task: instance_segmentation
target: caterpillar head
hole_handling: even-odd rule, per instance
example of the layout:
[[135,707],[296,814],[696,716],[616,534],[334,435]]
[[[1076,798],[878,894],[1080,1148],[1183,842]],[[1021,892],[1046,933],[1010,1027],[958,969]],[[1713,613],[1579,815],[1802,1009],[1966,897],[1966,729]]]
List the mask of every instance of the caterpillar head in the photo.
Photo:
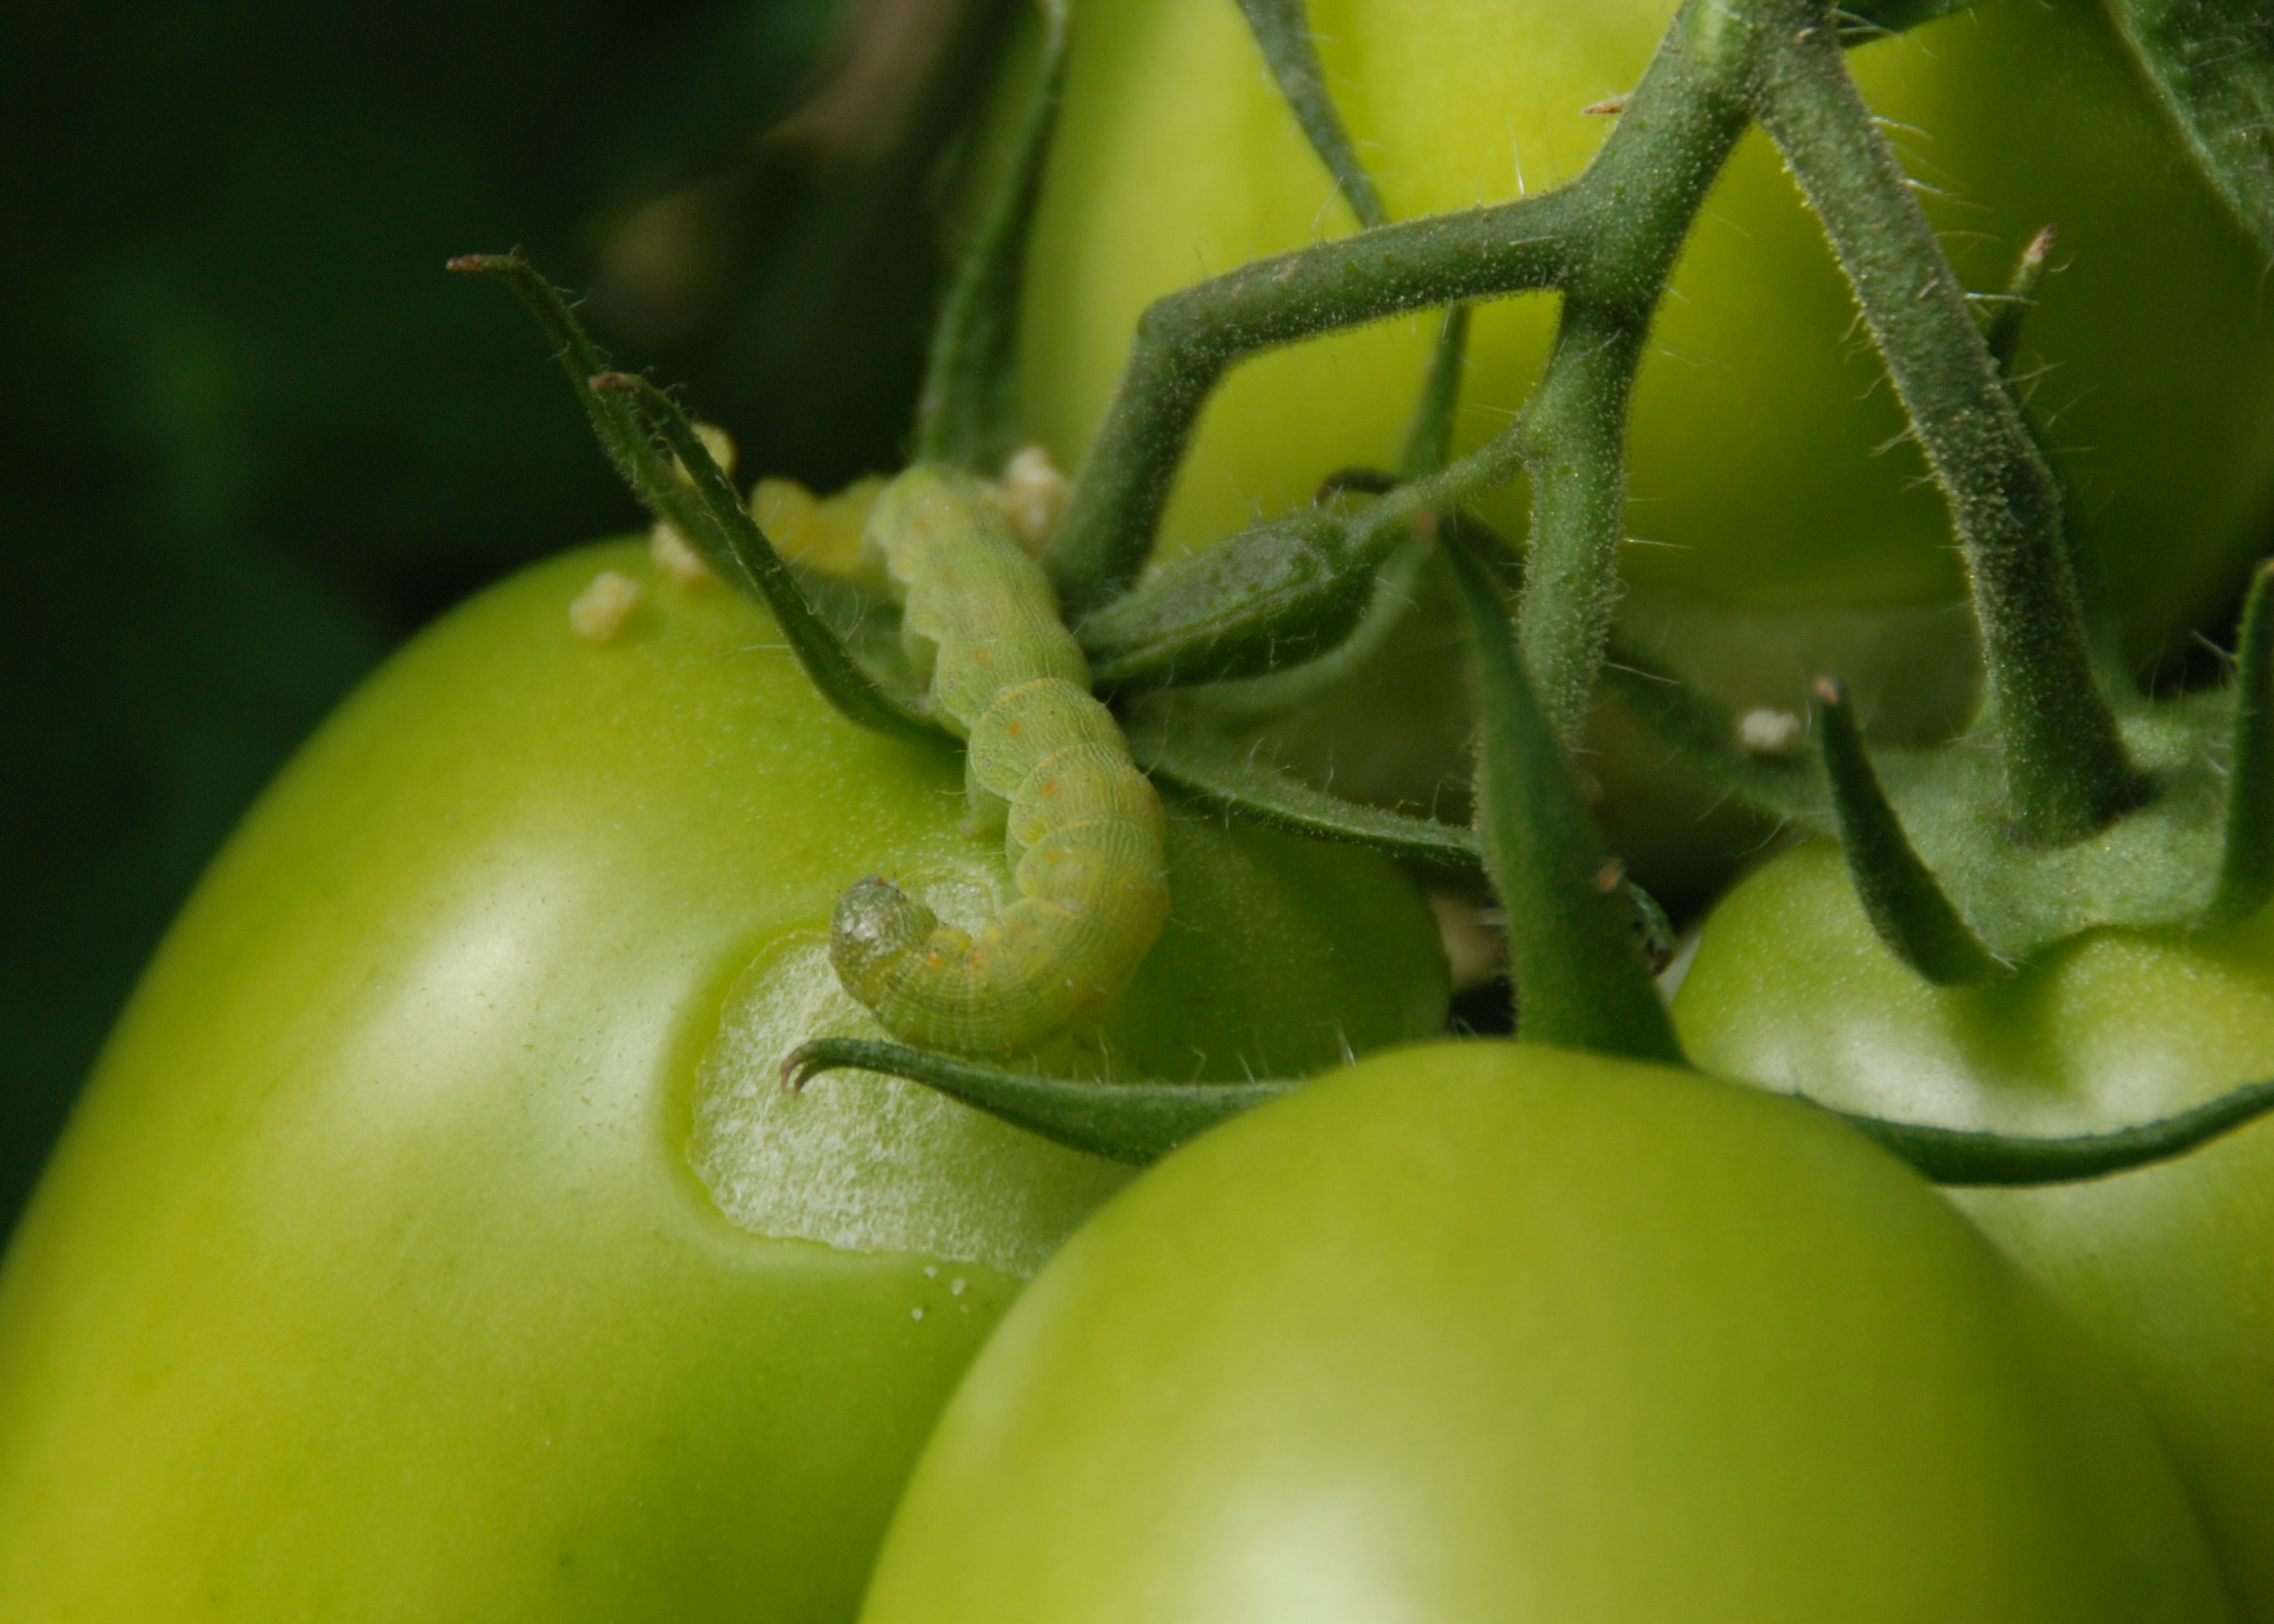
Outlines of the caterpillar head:
[[861,989],[872,986],[880,969],[922,945],[939,923],[933,912],[882,877],[868,877],[843,893],[833,910],[830,934],[830,956],[845,986],[861,997]]

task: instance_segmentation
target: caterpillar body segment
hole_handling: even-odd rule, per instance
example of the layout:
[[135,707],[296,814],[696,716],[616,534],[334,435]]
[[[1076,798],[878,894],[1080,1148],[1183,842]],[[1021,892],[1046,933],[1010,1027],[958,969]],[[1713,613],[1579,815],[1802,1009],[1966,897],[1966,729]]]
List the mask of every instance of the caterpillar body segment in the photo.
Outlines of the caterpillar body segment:
[[966,741],[966,785],[974,831],[1002,837],[1013,871],[1013,898],[972,932],[948,924],[883,878],[866,880],[841,897],[832,921],[831,957],[843,986],[901,1039],[920,1047],[968,1054],[1017,1052],[1104,1014],[1166,924],[1165,818],[1156,791],[1134,763],[1115,718],[1090,692],[1087,661],[1061,620],[1052,585],[978,482],[951,469],[918,465],[887,486],[872,515],[864,548],[904,604],[902,636],[911,665],[927,678],[934,718]]

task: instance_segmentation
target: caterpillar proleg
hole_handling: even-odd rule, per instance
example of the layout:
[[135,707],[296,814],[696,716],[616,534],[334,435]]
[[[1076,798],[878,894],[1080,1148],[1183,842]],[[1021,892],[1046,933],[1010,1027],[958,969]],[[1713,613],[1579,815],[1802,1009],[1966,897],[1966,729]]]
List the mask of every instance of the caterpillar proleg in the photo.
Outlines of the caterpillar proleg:
[[967,742],[966,781],[975,830],[1004,837],[1015,896],[972,933],[951,926],[883,878],[865,880],[841,897],[832,919],[830,954],[843,986],[897,1036],[916,1046],[973,1055],[1023,1050],[1104,1013],[1158,936],[1167,918],[1163,807],[1109,711],[1091,694],[1088,663],[1063,622],[1049,581],[979,481],[948,467],[920,464],[897,478],[879,497],[863,539],[868,561],[903,601],[902,638],[911,666],[927,680],[934,719]]

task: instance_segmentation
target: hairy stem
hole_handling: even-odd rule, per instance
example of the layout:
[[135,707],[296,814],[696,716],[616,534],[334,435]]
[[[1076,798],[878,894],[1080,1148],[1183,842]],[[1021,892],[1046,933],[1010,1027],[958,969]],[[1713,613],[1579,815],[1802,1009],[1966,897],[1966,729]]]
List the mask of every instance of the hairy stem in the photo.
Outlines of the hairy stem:
[[2017,837],[2035,845],[2064,844],[2088,835],[2146,798],[2146,784],[2128,760],[2095,674],[2079,597],[2062,548],[2059,487],[1999,376],[1956,275],[1845,68],[1828,7],[1821,0],[1784,0],[1764,9],[1764,49],[1756,113],[1785,156],[1842,265],[1950,511],[1970,571],[1994,701],[2004,738],[2009,811]]
[[1620,893],[1622,871],[1605,851],[1570,772],[1560,745],[1524,674],[1504,599],[1490,561],[1466,545],[1448,548],[1467,612],[1475,654],[1480,727],[1476,772],[1476,823],[1486,872],[1505,910],[1521,1040],[1682,1064],[1682,1050],[1635,939],[1632,907]]

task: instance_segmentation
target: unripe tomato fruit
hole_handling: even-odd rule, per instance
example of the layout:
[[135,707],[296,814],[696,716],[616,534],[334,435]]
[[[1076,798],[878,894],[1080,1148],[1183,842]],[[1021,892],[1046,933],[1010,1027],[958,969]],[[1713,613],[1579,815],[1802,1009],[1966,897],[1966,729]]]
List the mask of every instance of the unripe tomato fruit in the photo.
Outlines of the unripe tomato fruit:
[[2200,1534],[2134,1398],[2053,1301],[1903,1166],[1815,1112],[1686,1072],[1514,1045],[1468,1043],[1382,1054],[1203,1137],[1141,1178],[1090,1219],[1011,1310],[948,1407],[897,1514],[861,1617],[867,1624],[1233,1624],[1425,1619],[1434,1624],[1764,1624],[1821,1620],[2139,1624],[2229,1617]]
[[[1880,942],[1854,896],[1837,849],[1817,845],[1784,855],[1744,881],[1711,914],[1673,1008],[1683,1040],[1698,1064],[1851,1110],[1951,1127],[2053,1135],[2102,1131],[2170,1115],[2274,1073],[2274,912],[2201,932],[2100,930],[2060,946],[2002,985],[1944,990],[1921,982]],[[2202,1514],[2244,1619],[2274,1620],[2274,1124],[2256,1123],[2174,1162],[2096,1181],[2038,1190],[1952,1192],[1952,1200],[2043,1276],[2128,1369]]]
[[[2256,254],[2183,153],[2093,0],[1993,0],[1849,57],[1970,289],[1999,293],[2023,242],[2051,221],[2060,247],[2023,344],[2031,393],[2140,651],[2155,648],[2229,587],[2274,520],[2274,331]],[[1962,585],[1943,502],[1929,484],[1841,274],[1772,147],[1752,133],[1709,199],[1661,313],[1634,406],[1625,574],[1642,619],[1687,602],[1756,611],[1892,610],[1956,602]],[[1236,8],[1219,0],[1094,0],[1078,8],[1072,69],[1027,283],[1022,379],[1030,424],[1069,467],[1094,432],[1144,304],[1173,289],[1354,224],[1271,83]],[[1544,190],[1579,174],[1609,121],[1582,110],[1633,88],[1675,7],[1671,0],[1314,0],[1309,10],[1337,103],[1396,219]],[[1436,324],[1418,318],[1290,348],[1236,367],[1208,409],[1163,531],[1169,550],[1209,546],[1254,516],[1303,503],[1331,469],[1392,460]],[[1544,355],[1557,302],[1531,294],[1480,309],[1465,391],[1464,446],[1505,423]],[[1508,490],[1488,510],[1514,534],[1525,530],[1525,494]]]
[[[844,1013],[833,982],[769,979],[816,963],[836,893],[869,872],[987,872],[1001,850],[963,836],[958,753],[865,734],[820,700],[764,615],[719,586],[678,586],[624,546],[545,563],[447,616],[350,699],[267,794],[201,885],[124,1016],[0,1273],[0,1618],[846,1619],[907,1466],[952,1384],[1018,1281],[1123,1173],[872,1078],[785,1100],[772,1075],[782,1048]],[[1442,1024],[1443,973],[1426,910],[1385,862],[1180,818],[1170,843],[1176,921],[1108,1028],[1118,1066],[1182,1075],[1312,1066]],[[603,566],[638,584],[645,599],[605,643],[571,635],[568,604]]]

